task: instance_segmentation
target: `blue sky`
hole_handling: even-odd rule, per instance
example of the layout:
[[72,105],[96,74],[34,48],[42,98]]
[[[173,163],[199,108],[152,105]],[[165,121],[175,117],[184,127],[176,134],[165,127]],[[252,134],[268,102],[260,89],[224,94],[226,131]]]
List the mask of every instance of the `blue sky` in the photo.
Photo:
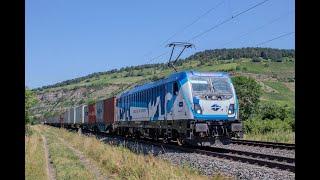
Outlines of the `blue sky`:
[[[96,0],[92,1],[84,0],[26,0],[25,33],[26,86],[33,88],[39,87],[86,75],[95,72],[99,72],[131,65],[145,64],[158,55],[171,50],[162,43],[178,31],[179,33],[168,41],[185,41],[230,17],[262,1],[263,0],[211,0],[193,1],[177,0],[173,1],[167,0],[156,1],[144,0],[131,1],[117,0]],[[289,32],[295,32],[295,2],[291,0],[270,0],[265,3],[241,15],[196,39],[190,42],[195,44],[196,48],[186,50],[182,57],[186,57],[196,52],[207,49],[224,48],[252,47],[260,43]],[[295,49],[295,33],[262,45],[264,47]],[[182,29],[213,7],[215,8],[190,27]],[[152,63],[165,62],[170,58],[168,54],[153,60]],[[241,37],[244,33],[249,35]]]

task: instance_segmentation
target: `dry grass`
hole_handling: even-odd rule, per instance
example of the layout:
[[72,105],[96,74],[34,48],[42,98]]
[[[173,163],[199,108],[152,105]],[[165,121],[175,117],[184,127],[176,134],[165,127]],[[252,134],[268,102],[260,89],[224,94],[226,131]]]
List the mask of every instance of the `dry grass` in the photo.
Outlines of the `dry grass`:
[[49,151],[50,156],[53,163],[53,166],[56,172],[56,178],[59,179],[84,179],[82,180],[94,179],[94,175],[87,169],[85,167],[73,151],[67,147],[60,141],[57,139],[55,134],[49,131],[44,132],[42,127],[38,128],[41,130],[43,134],[47,139]]
[[46,169],[46,164],[45,155],[42,138],[41,137],[38,132],[34,132],[28,136],[25,136],[25,179],[28,180],[43,180],[48,179],[48,175]]
[[49,133],[51,133],[64,139],[68,142],[75,148],[82,152],[102,169],[103,173],[107,174],[111,179],[225,179],[226,177],[221,175],[213,177],[209,177],[200,175],[199,172],[188,167],[178,167],[173,165],[166,161],[160,160],[152,156],[138,155],[125,148],[121,147],[116,147],[112,146],[102,143],[94,137],[89,137],[79,136],[75,133],[72,133],[62,129],[58,129],[49,127],[42,127],[42,129]]
[[244,139],[247,140],[264,141],[272,142],[289,143],[295,143],[295,133],[290,131],[291,132],[275,131],[274,132],[270,132],[265,134],[256,134],[254,133],[244,134]]

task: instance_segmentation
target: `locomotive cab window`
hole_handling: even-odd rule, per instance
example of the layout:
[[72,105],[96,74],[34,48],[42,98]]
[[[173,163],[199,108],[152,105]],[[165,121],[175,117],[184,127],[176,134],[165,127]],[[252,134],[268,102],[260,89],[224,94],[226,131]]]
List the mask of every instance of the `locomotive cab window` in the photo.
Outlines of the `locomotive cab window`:
[[175,82],[173,84],[173,91],[174,95],[178,95],[178,84],[179,83]]

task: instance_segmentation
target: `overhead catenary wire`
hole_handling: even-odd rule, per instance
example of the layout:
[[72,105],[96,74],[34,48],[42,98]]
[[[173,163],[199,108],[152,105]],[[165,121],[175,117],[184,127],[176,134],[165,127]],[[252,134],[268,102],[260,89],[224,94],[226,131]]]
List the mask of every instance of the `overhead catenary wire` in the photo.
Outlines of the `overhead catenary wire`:
[[285,17],[293,12],[294,11],[290,11],[286,13],[285,13],[278,17],[273,19],[270,21],[254,29],[250,30],[247,32],[237,37],[236,37],[229,41],[221,45],[223,47],[235,41],[236,40],[246,36],[250,34],[260,30],[266,27],[267,26],[272,24],[280,20],[284,17]]
[[[231,17],[226,19],[210,28],[192,37],[192,38],[185,42],[189,42],[215,29],[224,24],[241,15],[261,5],[265,3],[270,0],[265,0],[252,6],[242,11]],[[151,59],[149,62],[151,62],[157,58],[158,58],[164,55],[170,53],[168,52],[161,54],[160,55],[156,57]]]
[[148,64],[161,57],[165,55],[170,53],[170,51],[165,51],[167,52],[162,53],[159,55],[153,58],[151,58],[148,62],[147,60],[147,64]]
[[[265,0],[252,6],[245,10],[238,13],[230,18],[228,18],[216,25],[194,36],[186,42],[190,42],[190,41],[195,39],[213,30],[237,17],[259,6],[265,3],[270,0]],[[256,46],[258,46],[272,41],[294,33],[295,32],[289,32],[291,33],[287,33],[274,38],[257,44]],[[281,15],[281,17],[274,19],[266,24],[262,26],[261,26],[254,30],[255,31],[256,31],[266,26],[267,25],[271,24],[277,21],[283,17]],[[169,53],[169,51],[164,53],[163,53],[156,57],[151,59],[152,60],[156,59]],[[250,33],[246,33],[241,36],[249,35],[248,34]],[[290,12],[285,15],[292,13]]]
[[240,12],[235,15],[230,17],[215,25],[200,33],[194,36],[187,41],[188,42],[189,42],[209,32],[230,21],[235,18],[255,8],[265,3],[270,0],[265,0],[261,2],[254,5],[247,9]]
[[189,24],[185,26],[181,29],[176,32],[161,44],[161,46],[164,45],[171,39],[181,32],[183,32],[183,31],[191,26],[197,22],[202,18],[208,14],[212,11],[216,9],[226,1],[227,0],[223,0],[221,1],[215,6],[211,8],[204,13],[198,17],[193,21]]
[[[197,22],[202,18],[209,14],[211,12],[216,9],[223,4],[226,0],[223,0],[221,1],[213,7],[209,9],[205,12],[199,16],[193,21],[177,31],[164,41],[160,44],[160,46],[164,46],[167,42],[177,35],[185,30],[190,27]],[[158,58],[169,53],[170,52],[165,52],[167,53],[163,53],[154,58],[152,58],[146,63],[149,63],[153,61],[154,61],[154,59]],[[151,54],[152,52],[151,50],[148,54],[147,52],[146,55]]]
[[283,37],[296,33],[294,32],[288,32],[290,33],[286,33],[271,39],[257,44],[254,46],[258,46],[257,47],[267,43],[278,39]]

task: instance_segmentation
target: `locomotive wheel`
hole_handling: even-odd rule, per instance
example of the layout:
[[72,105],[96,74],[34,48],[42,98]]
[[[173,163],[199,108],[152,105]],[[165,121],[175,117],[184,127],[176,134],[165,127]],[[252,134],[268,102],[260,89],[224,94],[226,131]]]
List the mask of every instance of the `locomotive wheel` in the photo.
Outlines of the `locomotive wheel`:
[[181,146],[185,144],[184,140],[182,138],[178,137],[177,140],[178,145]]
[[166,144],[168,143],[168,138],[163,138],[162,142]]

